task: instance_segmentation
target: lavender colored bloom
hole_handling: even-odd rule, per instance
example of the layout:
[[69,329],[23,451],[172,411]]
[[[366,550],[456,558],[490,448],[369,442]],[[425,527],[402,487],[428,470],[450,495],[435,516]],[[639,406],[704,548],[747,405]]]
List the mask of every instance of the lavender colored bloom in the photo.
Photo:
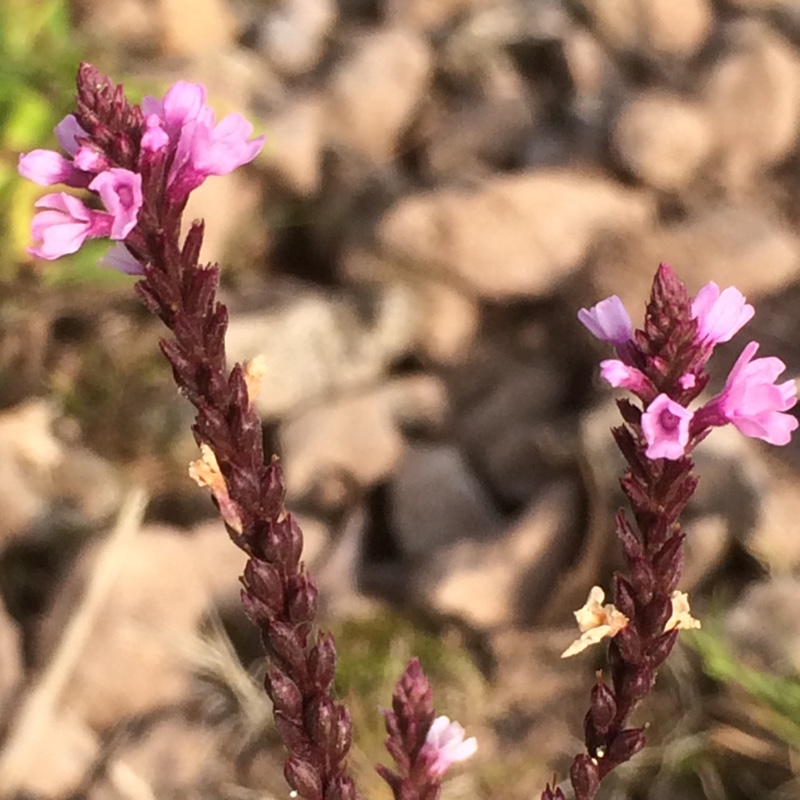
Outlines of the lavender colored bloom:
[[109,250],[104,256],[100,258],[100,263],[111,268],[129,275],[144,275],[144,265],[137,260],[123,243],[118,241]]
[[618,296],[613,295],[598,303],[590,309],[580,309],[578,313],[578,319],[596,338],[609,343],[617,347],[621,347],[631,339],[633,334],[632,322],[628,313]]
[[477,741],[474,737],[464,740],[464,728],[455,721],[451,722],[447,716],[439,716],[433,722],[427,735],[424,750],[435,757],[429,769],[434,776],[441,778],[453,763],[465,760],[473,755],[477,750]]
[[662,393],[651,402],[642,416],[641,425],[644,436],[648,445],[644,455],[651,459],[663,458],[675,461],[684,455],[689,441],[689,427],[694,414]]
[[81,126],[74,115],[70,114],[65,117],[56,127],[54,132],[63,150],[69,155],[74,156],[80,146],[77,141],[77,137],[88,137],[88,134]]
[[92,147],[86,146],[81,146],[75,154],[73,159],[75,166],[87,173],[96,174],[105,170],[109,167],[108,159]]
[[213,127],[213,116],[203,124],[198,124],[192,141],[191,157],[193,167],[202,175],[224,175],[253,160],[261,149],[265,140],[264,136],[249,140],[254,128],[245,118],[238,114],[229,114]]
[[700,290],[692,303],[692,316],[698,322],[697,341],[713,345],[730,340],[754,315],[754,307],[746,302],[744,296],[735,287],[730,287],[720,292],[718,284],[711,282]]
[[206,94],[203,85],[179,81],[170,88],[162,101],[149,97],[144,98],[142,106],[147,118],[146,124],[148,129],[144,136],[143,145],[146,150],[156,151],[165,145],[164,134],[176,151],[171,168],[169,182],[176,194],[185,195],[198,186],[210,175],[224,175],[253,160],[263,145],[264,137],[249,139],[253,131],[252,125],[239,114],[229,114],[216,125],[214,111],[205,104]]
[[711,420],[710,424],[717,425],[730,422],[743,434],[776,445],[789,444],[791,433],[799,426],[795,416],[785,413],[797,403],[797,387],[792,379],[776,385],[775,381],[787,366],[777,357],[752,359],[759,347],[758,342],[751,342],[745,348],[732,368],[721,393],[711,400],[703,412]]
[[166,147],[169,142],[169,137],[163,126],[162,121],[157,114],[150,114],[145,119],[145,124],[146,130],[142,137],[141,145],[143,149],[149,152],[157,152]]
[[97,175],[88,187],[99,194],[107,209],[113,215],[113,222],[109,237],[116,240],[123,240],[136,225],[138,214],[143,202],[141,175],[119,168],[112,168]]
[[60,183],[76,187],[86,185],[85,177],[81,172],[71,161],[54,151],[43,149],[38,149],[19,156],[18,172],[25,178],[41,186],[49,186]]
[[609,359],[601,362],[600,367],[601,377],[609,383],[614,388],[625,388],[639,396],[652,396],[654,393],[652,384],[646,376],[639,370],[626,364],[622,361],[617,359]]
[[42,243],[28,249],[28,253],[49,260],[54,260],[64,255],[76,252],[87,238],[109,235],[112,219],[109,215],[88,209],[79,199],[65,193],[52,193],[40,198],[35,204],[36,208],[43,209],[36,214],[32,222],[32,238]]

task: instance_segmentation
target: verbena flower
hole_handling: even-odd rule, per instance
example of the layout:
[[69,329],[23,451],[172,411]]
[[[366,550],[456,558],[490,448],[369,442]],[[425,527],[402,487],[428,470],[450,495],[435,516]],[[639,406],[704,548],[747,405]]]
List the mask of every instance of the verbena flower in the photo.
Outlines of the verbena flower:
[[723,390],[707,404],[702,413],[705,424],[713,426],[731,423],[744,435],[761,439],[773,445],[785,445],[789,443],[792,432],[798,428],[798,420],[792,415],[787,413],[797,402],[797,385],[792,379],[776,385],[775,380],[786,370],[785,364],[777,357],[753,358],[759,347],[758,343],[752,341],[745,348],[730,371]]
[[590,309],[579,309],[578,318],[591,333],[597,338],[618,347],[622,346],[632,338],[633,332],[631,319],[621,300],[618,296],[614,295],[598,303]]
[[[91,210],[78,198],[63,194],[48,195],[36,204],[43,210],[34,217],[33,238],[41,243],[28,250],[32,255],[51,260],[78,250],[87,238],[106,237],[119,241],[127,239],[136,230],[143,205],[142,170],[159,158],[170,164],[165,190],[167,200],[182,207],[190,192],[211,175],[225,175],[256,157],[265,137],[251,138],[253,127],[239,114],[229,114],[217,124],[214,112],[206,103],[206,94],[203,85],[179,81],[169,89],[162,100],[147,96],[143,101],[143,113],[133,106],[127,121],[129,129],[108,148],[109,127],[101,128],[99,135],[85,129],[74,115],[68,115],[56,126],[55,133],[65,154],[50,150],[35,150],[20,156],[18,170],[22,176],[42,186],[61,184],[95,193],[102,201],[108,213]],[[115,249],[104,259],[104,263],[129,274],[142,274],[144,266],[134,255],[138,248]]]
[[721,292],[717,284],[711,281],[700,290],[692,303],[692,315],[698,322],[697,337],[698,341],[712,345],[728,341],[754,316],[754,307],[746,302],[744,297],[735,287],[730,287]]
[[34,217],[32,223],[32,238],[40,243],[28,248],[28,253],[50,261],[78,251],[87,238],[108,236],[111,232],[113,218],[107,213],[90,210],[77,198],[65,193],[53,193],[44,196],[35,202],[35,207],[41,209]]
[[439,716],[433,721],[426,738],[426,742],[423,748],[423,755],[433,759],[429,768],[432,775],[440,777],[445,774],[452,764],[470,758],[477,750],[477,741],[474,736],[464,740],[465,730],[458,722],[452,721],[446,716]]
[[690,438],[690,423],[693,417],[693,413],[668,397],[665,393],[655,398],[642,415],[641,424],[643,433],[648,446],[645,452],[646,456],[651,459],[662,458],[673,460],[683,457]]

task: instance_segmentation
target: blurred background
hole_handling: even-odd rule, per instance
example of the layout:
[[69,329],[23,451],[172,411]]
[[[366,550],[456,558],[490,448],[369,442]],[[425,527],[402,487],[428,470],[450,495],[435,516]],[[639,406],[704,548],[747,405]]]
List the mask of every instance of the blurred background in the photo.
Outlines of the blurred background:
[[[56,263],[33,263],[26,253],[34,199],[46,191],[16,177],[17,153],[56,145],[51,129],[70,109],[78,61],[90,60],[138,100],[180,79],[204,82],[216,113],[243,112],[268,141],[256,163],[196,191],[188,216],[206,218],[205,259],[221,261],[232,360],[265,354],[268,370],[258,402],[267,440],[285,467],[289,501],[306,535],[306,561],[322,588],[323,624],[336,633],[342,660],[337,692],[349,701],[358,731],[352,761],[365,798],[390,797],[371,769],[384,756],[381,714],[407,658],[418,654],[436,686],[437,710],[460,720],[479,741],[479,755],[446,780],[443,798],[534,798],[582,747],[582,723],[601,648],[563,663],[558,656],[576,635],[572,615],[594,583],[607,586],[620,560],[612,525],[621,467],[608,430],[617,420],[612,394],[597,381],[597,361],[607,353],[576,323],[576,310],[616,292],[639,321],[656,265],[667,260],[694,292],[708,281],[737,286],[757,308],[756,319],[712,361],[715,391],[744,344],[753,338],[788,364],[788,378],[800,372],[800,244],[795,229],[800,211],[800,5],[790,0],[74,0],[3,0],[0,17],[0,795],[33,800],[286,799],[280,746],[262,689],[260,645],[239,607],[237,579],[243,564],[205,494],[186,477],[196,456],[189,405],[177,395],[156,344],[163,330],[137,303],[130,278],[96,266],[102,242]],[[699,489],[686,515],[688,554],[684,582],[704,630],[685,635],[635,721],[649,724],[650,747],[604,785],[601,798],[800,799],[800,491],[800,444],[775,449],[719,429],[698,451]]]

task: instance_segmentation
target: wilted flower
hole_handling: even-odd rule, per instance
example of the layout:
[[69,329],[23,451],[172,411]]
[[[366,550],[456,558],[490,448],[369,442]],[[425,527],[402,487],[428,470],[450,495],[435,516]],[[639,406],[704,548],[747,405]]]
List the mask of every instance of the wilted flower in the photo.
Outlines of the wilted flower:
[[606,638],[612,638],[624,628],[630,620],[612,604],[603,605],[605,594],[602,588],[595,585],[590,591],[586,604],[580,609],[574,612],[575,617],[582,635],[565,650],[561,657],[566,658],[577,654]]
[[670,631],[674,629],[688,630],[701,628],[701,623],[691,615],[688,598],[688,594],[675,590],[672,594],[671,598],[672,604],[672,610],[671,615],[665,626],[665,631]]

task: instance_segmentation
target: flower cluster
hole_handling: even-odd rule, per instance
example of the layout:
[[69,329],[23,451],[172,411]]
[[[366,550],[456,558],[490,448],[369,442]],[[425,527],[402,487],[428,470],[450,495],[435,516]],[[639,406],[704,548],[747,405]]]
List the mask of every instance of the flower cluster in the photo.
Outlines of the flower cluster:
[[384,711],[387,733],[386,747],[396,763],[398,772],[383,766],[376,767],[378,772],[391,787],[396,800],[435,800],[439,797],[442,777],[452,764],[470,758],[477,750],[476,738],[464,739],[464,727],[445,716],[435,717],[430,685],[417,659],[412,659],[398,682],[392,700],[392,709]]
[[[627,389],[639,403],[624,398],[618,401],[623,424],[611,430],[628,467],[620,482],[632,510],[630,518],[621,510],[615,521],[627,570],[613,575],[613,602],[604,605],[604,591],[594,586],[584,607],[574,613],[582,635],[563,654],[571,656],[602,640],[608,640],[608,683],[600,672],[592,689],[589,709],[584,719],[585,750],[574,757],[569,774],[575,800],[594,800],[604,777],[644,748],[646,736],[643,727],[628,727],[631,714],[653,687],[657,671],[674,647],[680,630],[701,626],[691,615],[687,594],[678,590],[684,560],[680,516],[698,484],[693,472],[692,450],[713,428],[731,423],[745,435],[784,445],[799,423],[789,412],[798,397],[794,382],[774,383],[786,367],[778,358],[754,358],[759,345],[747,344],[720,392],[698,408],[693,408],[710,380],[705,368],[717,344],[731,340],[753,316],[753,309],[737,289],[708,284],[692,299],[670,267],[662,264],[656,273],[642,329],[634,330],[629,315],[616,295],[578,313],[579,320],[599,339],[613,346],[618,357],[601,362],[601,376],[613,386]],[[554,778],[541,795],[542,800],[562,800],[565,796]]]
[[601,361],[601,376],[612,386],[628,389],[645,404],[640,425],[647,444],[646,454],[648,458],[680,459],[711,428],[731,423],[743,434],[776,445],[786,445],[798,424],[797,418],[787,413],[797,402],[797,389],[793,380],[774,383],[785,369],[784,363],[775,357],[753,359],[759,347],[755,341],[747,345],[728,376],[723,390],[695,412],[686,407],[700,392],[707,381],[702,372],[716,344],[729,341],[753,316],[754,310],[737,289],[730,287],[721,292],[717,284],[712,282],[701,289],[691,304],[692,319],[695,323],[694,342],[691,355],[680,374],[675,376],[673,391],[658,391],[642,369],[643,352],[638,346],[629,315],[618,297],[613,295],[590,309],[580,309],[579,320],[598,338],[615,346],[618,358]]
[[74,189],[87,190],[98,199],[102,209],[90,207],[77,197],[64,192],[50,193],[40,198],[35,205],[39,211],[32,222],[32,236],[37,244],[28,249],[32,255],[49,260],[76,252],[87,239],[107,237],[118,243],[103,260],[110,266],[130,274],[142,274],[143,265],[123,243],[136,229],[146,201],[142,188],[142,174],[156,170],[166,170],[165,193],[170,204],[182,207],[191,192],[210,175],[224,175],[253,160],[263,145],[264,137],[250,139],[253,127],[239,114],[230,114],[217,123],[212,109],[206,105],[205,88],[201,85],[181,81],[173,85],[162,99],[144,97],[141,108],[127,109],[129,118],[118,120],[125,128],[125,137],[117,136],[107,121],[85,120],[88,130],[71,113],[56,127],[55,134],[65,154],[49,150],[39,149],[20,156],[18,169],[21,175],[42,186],[62,184]]
[[[179,389],[197,411],[192,430],[202,456],[190,465],[190,475],[199,485],[209,488],[232,540],[248,557],[241,580],[244,611],[260,630],[267,662],[264,686],[272,702],[274,723],[287,749],[283,774],[294,793],[306,800],[357,800],[358,793],[347,762],[352,740],[352,722],[346,708],[332,692],[337,656],[334,638],[315,627],[319,591],[302,563],[303,534],[296,520],[284,507],[285,488],[278,459],[264,460],[262,426],[253,404],[265,369],[261,358],[229,369],[225,352],[227,310],[216,298],[220,267],[199,263],[204,223],[194,222],[184,237],[181,222],[188,196],[207,176],[227,173],[256,157],[264,139],[251,139],[252,126],[235,113],[216,123],[201,85],[178,82],[160,100],[145,98],[141,107],[128,103],[123,90],[87,63],[78,72],[76,109],[55,130],[67,156],[40,149],[20,157],[20,173],[42,185],[58,183],[93,193],[103,209],[92,209],[71,193],[48,194],[40,200],[33,224],[34,254],[51,260],[79,249],[88,237],[108,237],[118,243],[104,259],[114,267],[141,277],[134,287],[144,305],[166,325],[173,337],[160,343]],[[475,739],[465,740],[463,728],[444,717],[435,718],[430,687],[419,663],[414,659],[399,682],[387,720],[391,735],[388,745],[403,774],[380,770],[401,800],[436,800],[447,767],[475,752]]]

